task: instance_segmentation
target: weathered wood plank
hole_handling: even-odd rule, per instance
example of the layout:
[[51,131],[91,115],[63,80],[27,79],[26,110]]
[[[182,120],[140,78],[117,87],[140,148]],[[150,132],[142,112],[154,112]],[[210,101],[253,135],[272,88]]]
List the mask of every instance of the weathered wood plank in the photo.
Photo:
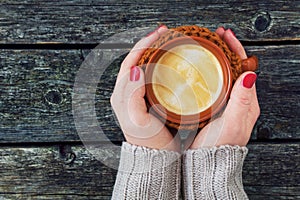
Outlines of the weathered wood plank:
[[[0,92],[1,96],[0,105],[0,143],[38,142],[72,142],[80,141],[76,131],[72,111],[72,100],[73,86],[76,74],[83,60],[83,56],[80,50],[30,50],[26,51],[12,50],[2,50],[0,53]],[[112,120],[112,114],[109,103],[106,99],[110,96],[114,83],[114,76],[116,76],[118,69],[111,68],[115,73],[107,75],[113,71],[109,70],[104,77],[111,77],[106,83],[110,86],[103,85],[100,94],[106,98],[105,106],[101,111],[105,119],[100,118],[101,125],[103,120]],[[122,138],[121,133],[115,123],[110,123],[109,126],[102,126],[109,139],[120,141]],[[113,66],[119,66],[121,59]]]
[[160,22],[164,23],[171,27],[182,25],[193,24],[207,27],[213,30],[220,26],[231,28],[237,33],[240,39],[249,41],[276,40],[299,40],[299,30],[300,26],[299,15],[299,2],[295,1],[273,0],[274,1],[248,0],[243,2],[234,0],[228,1],[217,1],[211,2],[203,0],[199,1],[124,1],[120,2],[114,1],[87,1],[79,0],[50,2],[43,0],[21,2],[14,0],[1,1],[0,8],[0,43],[27,43],[50,42],[77,43],[96,43],[120,31],[126,31],[132,28],[139,27],[153,27]]
[[262,144],[252,144],[248,145],[249,149],[249,153],[245,161],[243,171],[243,182],[245,186],[245,189],[250,199],[268,199],[272,200],[283,199],[299,199],[300,197],[299,187],[300,167],[300,143],[292,144],[287,143],[271,144]]
[[[116,171],[107,167],[93,157],[88,151],[81,147],[76,147],[72,148],[72,153],[76,154],[76,159],[73,163],[69,158],[70,154],[60,149],[56,147],[16,148],[1,148],[0,152],[0,164],[1,168],[0,172],[1,176],[0,181],[0,198],[9,199],[16,197],[23,199],[79,199],[108,199],[107,196],[110,196],[114,183]],[[101,151],[106,152],[103,149]]]
[[[48,142],[73,141],[79,141],[74,122],[72,110],[72,98],[73,86],[75,78],[83,59],[80,50],[1,50],[0,55],[0,91],[1,95],[0,106],[0,143]],[[261,116],[254,131],[252,140],[269,139],[300,139],[300,123],[298,119],[300,115],[300,84],[299,58],[300,50],[299,45],[291,45],[289,46],[265,46],[247,47],[248,53],[257,55],[260,59],[260,72],[257,84],[259,101],[261,106]],[[106,70],[99,81],[95,96],[96,115],[100,126],[108,138],[114,141],[121,141],[123,137],[118,127],[110,106],[109,99],[113,89],[116,76],[123,57],[116,60]]]
[[[245,189],[249,196],[250,200],[260,200],[264,199],[271,200],[283,200],[292,199],[296,200],[300,199],[299,191],[296,191],[300,189],[297,187],[288,187],[280,186],[282,187],[269,186],[257,187],[253,186],[249,187],[246,186]],[[294,195],[289,195],[291,194],[296,194]]]
[[1,197],[0,198],[2,200],[17,200],[15,199],[22,200],[29,200],[27,199],[34,200],[58,200],[62,199],[65,200],[96,200],[111,200],[111,196],[102,196],[84,195],[50,195],[52,194],[47,195],[43,195],[37,194],[39,195],[34,194],[30,195],[31,194],[21,194],[23,195],[15,194],[10,194],[8,195],[4,195]]
[[[260,107],[261,107],[261,114],[254,132],[253,138],[260,139],[275,139],[284,138],[289,139],[296,138],[300,138],[300,92],[299,87],[300,69],[299,65],[300,45],[291,45],[286,47],[280,46],[250,47],[246,47],[249,54],[257,55],[259,58],[259,74],[257,84],[257,89]],[[289,55],[286,54],[290,51]]]
[[70,141],[78,139],[72,117],[71,106],[71,96],[74,77],[79,66],[82,61],[80,57],[80,51],[4,51],[0,53],[1,70],[0,75],[1,78],[0,85],[1,90],[0,111],[1,124],[0,129],[1,134],[0,139],[1,142],[17,142],[21,140],[25,142],[36,141],[34,142],[57,141],[61,141],[63,138]]
[[[92,154],[81,146],[74,146],[67,148],[77,156],[73,162],[66,162],[67,151],[63,157],[61,148],[48,146],[50,147],[0,147],[0,199],[13,199],[17,197],[20,199],[46,199],[57,198],[69,199],[73,198],[80,199],[107,199],[111,194],[115,180],[116,170],[107,167]],[[300,193],[299,179],[300,177],[300,144],[296,143],[283,145],[262,143],[262,144],[249,144],[249,154],[246,159],[244,166],[243,178],[245,187],[250,199],[299,199]],[[102,161],[109,162],[117,167],[113,162],[117,163],[119,158],[119,152],[106,147],[100,144],[98,152],[102,157]]]

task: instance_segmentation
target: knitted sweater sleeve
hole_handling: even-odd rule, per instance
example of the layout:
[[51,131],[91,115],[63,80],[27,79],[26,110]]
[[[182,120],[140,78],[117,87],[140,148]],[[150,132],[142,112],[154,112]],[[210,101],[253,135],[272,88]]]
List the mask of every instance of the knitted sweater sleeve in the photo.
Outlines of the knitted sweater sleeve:
[[202,148],[195,150],[188,150],[184,153],[183,160],[183,175],[184,193],[185,199],[194,200],[194,199],[209,200],[215,199],[230,200],[235,200],[248,199],[248,198],[243,188],[242,179],[242,171],[243,163],[248,151],[247,147],[232,146],[226,145],[226,146],[207,148]]
[[145,147],[137,146],[124,142],[122,146],[120,162],[112,197],[113,200],[132,199],[148,200],[151,199],[169,200],[170,199],[174,200],[179,199],[181,166],[180,154],[176,152],[161,150],[150,149]]

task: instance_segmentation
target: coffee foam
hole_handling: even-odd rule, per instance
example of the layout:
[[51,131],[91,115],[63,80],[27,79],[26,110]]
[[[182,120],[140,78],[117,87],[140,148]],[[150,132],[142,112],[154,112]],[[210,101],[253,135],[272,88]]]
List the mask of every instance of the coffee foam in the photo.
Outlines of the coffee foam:
[[198,113],[205,110],[213,104],[221,93],[223,81],[222,70],[221,66],[217,58],[209,51],[202,46],[191,44],[183,44],[175,47],[163,54],[156,64],[154,68],[152,80],[153,86],[152,86],[154,94],[161,105],[171,112],[181,115],[190,115]]

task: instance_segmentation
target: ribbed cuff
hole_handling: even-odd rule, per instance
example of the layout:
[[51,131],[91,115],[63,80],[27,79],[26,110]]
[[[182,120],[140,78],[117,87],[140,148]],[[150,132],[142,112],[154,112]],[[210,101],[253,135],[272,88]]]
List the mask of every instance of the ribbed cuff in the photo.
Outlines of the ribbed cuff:
[[238,199],[249,199],[244,191],[242,181],[242,171],[243,163],[248,151],[247,147],[231,146],[227,145],[225,146],[206,148],[202,148],[195,150],[187,150],[184,155],[183,160],[184,194],[187,199],[210,199],[208,200],[217,199],[227,200]]
[[181,167],[180,154],[172,151],[150,149],[145,147],[137,146],[124,142],[122,146],[120,162],[112,199],[178,199],[180,188],[180,179]]

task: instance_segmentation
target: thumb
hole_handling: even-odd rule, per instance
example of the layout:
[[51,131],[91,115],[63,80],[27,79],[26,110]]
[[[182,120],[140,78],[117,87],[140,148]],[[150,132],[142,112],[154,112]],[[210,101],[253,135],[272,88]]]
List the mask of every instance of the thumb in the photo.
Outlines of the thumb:
[[246,119],[250,112],[254,110],[253,107],[256,107],[258,103],[257,102],[256,91],[254,86],[257,76],[254,72],[245,72],[238,78],[233,87],[228,104],[223,114],[227,120],[229,120],[235,123],[243,123],[245,119]]

